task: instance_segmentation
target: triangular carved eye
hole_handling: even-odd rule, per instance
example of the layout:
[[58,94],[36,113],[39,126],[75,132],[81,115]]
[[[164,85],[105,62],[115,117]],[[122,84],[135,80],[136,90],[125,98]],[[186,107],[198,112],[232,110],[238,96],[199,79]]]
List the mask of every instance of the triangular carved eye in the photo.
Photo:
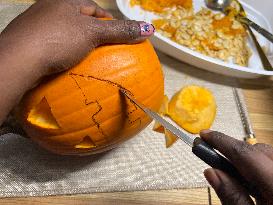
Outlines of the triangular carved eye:
[[80,149],[87,149],[96,147],[95,143],[93,142],[89,136],[85,136],[87,137],[84,137],[83,141],[77,145],[75,145],[75,148]]
[[45,97],[40,101],[41,102],[31,109],[28,115],[27,120],[29,122],[33,125],[37,126],[41,128],[48,129],[59,129],[60,127],[57,122],[55,118],[52,113],[51,109]]

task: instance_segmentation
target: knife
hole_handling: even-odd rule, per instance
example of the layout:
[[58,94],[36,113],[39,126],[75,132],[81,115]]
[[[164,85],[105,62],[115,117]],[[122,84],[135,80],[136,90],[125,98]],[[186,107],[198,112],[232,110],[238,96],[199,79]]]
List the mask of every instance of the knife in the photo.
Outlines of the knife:
[[158,114],[140,103],[124,90],[120,89],[121,92],[134,104],[148,115],[149,117],[158,122],[165,128],[173,134],[183,141],[188,145],[192,147],[192,152],[199,158],[207,164],[212,167],[223,171],[236,179],[246,188],[251,192],[250,187],[246,181],[239,173],[235,167],[229,162],[229,160],[224,157],[216,152],[212,147],[199,137],[192,137],[185,132],[171,124]]

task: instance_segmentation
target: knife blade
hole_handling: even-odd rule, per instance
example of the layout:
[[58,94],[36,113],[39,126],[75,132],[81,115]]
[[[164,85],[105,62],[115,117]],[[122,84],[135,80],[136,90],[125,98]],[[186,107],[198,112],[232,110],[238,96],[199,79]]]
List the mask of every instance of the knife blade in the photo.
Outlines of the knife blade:
[[135,105],[148,115],[149,117],[158,122],[165,128],[184,142],[188,145],[192,147],[192,152],[199,158],[207,164],[212,167],[223,171],[231,176],[235,178],[248,190],[252,193],[254,191],[249,190],[249,186],[246,180],[241,176],[237,170],[229,161],[229,160],[224,157],[217,152],[212,147],[199,137],[192,137],[188,134],[174,126],[158,114],[140,103],[133,97],[123,89],[120,89],[121,93],[122,93]]
[[194,139],[174,126],[163,118],[158,114],[147,108],[140,103],[135,99],[130,96],[126,91],[122,90],[121,91],[126,97],[130,99],[131,103],[132,102],[138,107],[142,110],[149,116],[153,119],[160,123],[162,126],[168,130],[173,134],[179,138],[187,144],[192,147],[194,142]]

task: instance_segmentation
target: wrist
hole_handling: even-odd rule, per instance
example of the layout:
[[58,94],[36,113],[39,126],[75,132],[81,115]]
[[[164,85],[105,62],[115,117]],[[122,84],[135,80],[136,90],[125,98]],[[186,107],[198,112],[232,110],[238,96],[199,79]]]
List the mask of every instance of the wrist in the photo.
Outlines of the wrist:
[[17,48],[12,45],[14,44],[2,40],[1,35],[0,36],[0,125],[3,123],[8,114],[13,108],[20,100],[25,93],[27,91],[33,87],[39,79],[43,76],[43,72],[42,62],[39,58],[32,57],[31,53],[28,53],[28,50],[23,50],[17,43],[18,47]]

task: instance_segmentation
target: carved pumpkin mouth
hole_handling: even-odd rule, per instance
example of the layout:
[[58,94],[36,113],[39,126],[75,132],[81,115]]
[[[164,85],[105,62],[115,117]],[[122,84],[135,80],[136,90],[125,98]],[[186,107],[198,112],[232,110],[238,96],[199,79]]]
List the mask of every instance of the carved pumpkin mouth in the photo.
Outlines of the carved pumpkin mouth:
[[48,129],[59,129],[60,127],[57,122],[45,97],[44,98],[38,104],[31,109],[28,115],[27,120],[27,121],[33,125],[37,126],[41,128]]
[[89,136],[86,136],[82,141],[82,142],[77,145],[75,145],[75,148],[80,149],[88,149],[96,147],[96,146],[95,144]]

